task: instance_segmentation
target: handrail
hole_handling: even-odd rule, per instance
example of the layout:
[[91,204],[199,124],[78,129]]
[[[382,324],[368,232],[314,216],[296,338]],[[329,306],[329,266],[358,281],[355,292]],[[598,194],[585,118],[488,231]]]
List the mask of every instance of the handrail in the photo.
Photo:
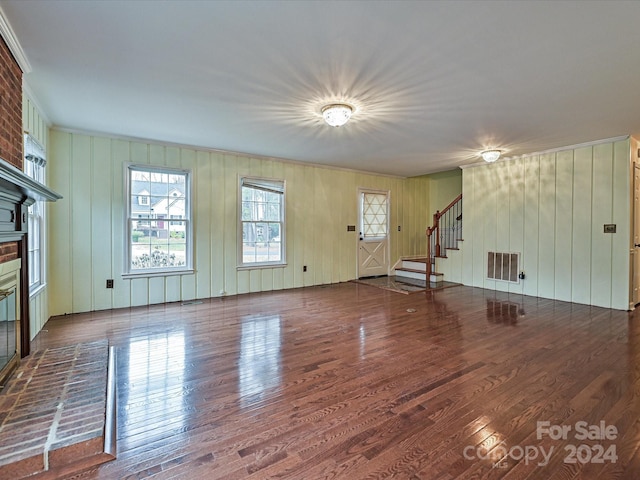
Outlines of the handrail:
[[[462,194],[460,194],[441,211],[436,211],[433,216],[433,225],[426,229],[427,241],[427,280],[431,275],[433,258],[438,257],[445,256],[447,248],[456,248],[452,245],[457,245],[457,241],[460,240],[458,233],[461,233],[462,219],[462,205],[461,207]],[[444,216],[444,233],[440,224]]]
[[441,212],[436,211],[436,215],[439,215],[438,219],[439,218],[440,218],[453,207],[458,202],[462,199],[462,193],[461,193]]

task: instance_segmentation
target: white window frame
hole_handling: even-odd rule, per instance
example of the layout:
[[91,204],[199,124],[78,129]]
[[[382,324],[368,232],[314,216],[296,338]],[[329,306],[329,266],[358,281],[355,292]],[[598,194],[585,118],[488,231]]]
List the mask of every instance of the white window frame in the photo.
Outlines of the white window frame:
[[[126,163],[125,168],[125,233],[124,264],[122,278],[129,278],[163,276],[190,274],[194,273],[193,264],[193,245],[192,206],[192,191],[191,187],[192,175],[191,170],[141,164]],[[132,191],[132,175],[133,171],[173,175],[185,175],[185,216],[178,221],[184,222],[185,240],[185,265],[160,268],[131,269],[132,257],[132,241],[133,223],[141,221],[139,215],[132,212],[132,199],[139,196]],[[152,215],[149,215],[149,221],[153,223]],[[149,192],[150,197],[153,192]],[[165,222],[170,221],[166,218]],[[170,196],[166,198],[174,198]]]
[[[243,176],[239,177],[238,198],[238,269],[249,269],[279,267],[283,267],[287,266],[286,259],[286,184],[285,180],[258,177]],[[242,191],[245,186],[281,194],[282,196],[280,207],[280,222],[269,221],[259,222],[262,223],[280,223],[280,260],[276,261],[256,262],[244,262],[243,233],[243,226],[244,222],[242,217],[243,203]],[[258,222],[258,219],[252,222]]]
[[[29,274],[29,293],[30,297],[37,295],[46,285],[46,213],[45,202],[42,200],[36,200],[34,204],[28,207],[28,240]],[[26,175],[44,185],[46,184],[46,152],[42,145],[34,138],[28,134],[24,134],[24,161],[23,170]],[[39,267],[37,270],[37,279],[34,278],[36,272],[32,259],[35,255],[34,251],[38,251],[39,263]],[[33,226],[37,223],[39,232],[38,236],[33,235]]]

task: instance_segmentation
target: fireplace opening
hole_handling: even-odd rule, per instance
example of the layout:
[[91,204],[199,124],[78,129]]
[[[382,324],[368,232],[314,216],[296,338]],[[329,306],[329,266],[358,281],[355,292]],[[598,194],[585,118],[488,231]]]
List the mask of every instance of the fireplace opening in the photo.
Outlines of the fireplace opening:
[[20,265],[20,259],[0,264],[0,388],[3,388],[5,382],[18,364],[20,356],[20,317],[18,297],[18,292]]

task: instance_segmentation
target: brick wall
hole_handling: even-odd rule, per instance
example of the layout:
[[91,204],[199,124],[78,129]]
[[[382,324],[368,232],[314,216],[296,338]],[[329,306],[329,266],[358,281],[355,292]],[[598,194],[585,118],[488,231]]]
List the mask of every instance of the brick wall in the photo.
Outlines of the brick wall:
[[18,258],[18,246],[16,242],[8,242],[0,244],[0,263],[2,263],[13,260]]
[[20,68],[3,39],[0,36],[0,158],[22,170],[23,166],[23,139],[22,116],[22,72]]
[[[22,116],[22,72],[2,37],[0,37],[0,158],[22,170],[23,166],[23,139]],[[0,243],[0,263],[18,258],[18,246],[16,242]]]

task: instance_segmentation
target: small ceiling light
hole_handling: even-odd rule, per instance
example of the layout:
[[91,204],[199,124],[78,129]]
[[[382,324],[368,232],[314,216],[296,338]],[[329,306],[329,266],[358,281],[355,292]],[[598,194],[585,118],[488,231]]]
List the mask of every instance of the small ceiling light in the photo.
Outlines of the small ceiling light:
[[500,158],[501,152],[502,151],[494,149],[492,150],[488,150],[481,152],[481,155],[484,161],[490,163],[494,162]]
[[331,104],[323,107],[321,111],[324,119],[327,124],[331,126],[338,127],[343,125],[348,122],[353,112],[353,108],[349,105],[345,104]]

